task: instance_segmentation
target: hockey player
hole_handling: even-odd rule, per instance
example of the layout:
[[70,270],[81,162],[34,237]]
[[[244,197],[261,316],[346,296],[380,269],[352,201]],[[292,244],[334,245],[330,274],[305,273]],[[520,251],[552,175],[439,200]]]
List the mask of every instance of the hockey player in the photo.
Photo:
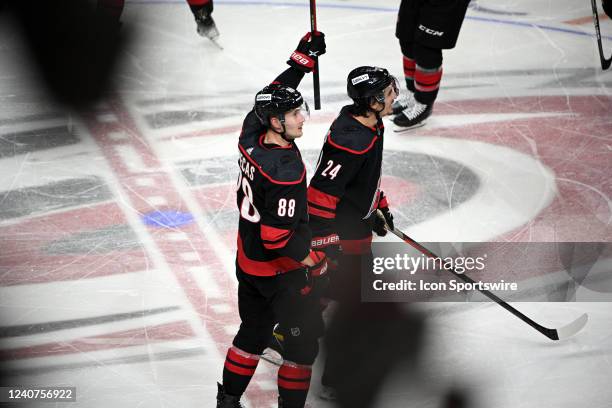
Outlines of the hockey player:
[[[212,17],[213,7],[213,0],[186,0],[194,16],[197,26],[197,31],[199,35],[213,40],[219,36],[219,33],[215,23]],[[98,10],[104,15],[115,20],[118,24],[124,7],[125,0],[98,0],[97,3]]]
[[[308,209],[313,237],[313,248],[325,250],[331,255],[338,252],[336,247],[341,246],[341,254],[338,259],[338,268],[330,277],[330,289],[332,298],[339,300],[341,308],[354,308],[360,303],[360,270],[365,267],[371,271],[372,257],[371,244],[373,231],[383,237],[386,233],[384,223],[375,213],[380,209],[388,225],[393,227],[393,217],[389,210],[386,197],[380,189],[384,126],[381,118],[392,113],[392,104],[398,93],[397,80],[384,68],[362,66],[350,71],[347,80],[347,91],[354,104],[343,107],[330,128],[320,155],[316,171],[308,188]],[[324,391],[322,397],[332,399],[332,392],[340,378],[351,373],[339,372],[335,359],[340,356],[329,354],[327,359],[322,380]]]
[[314,68],[314,57],[325,53],[324,35],[320,32],[311,37],[310,33],[303,37],[288,62],[290,67],[277,77],[275,81],[256,94],[254,108],[245,118],[238,145],[240,170],[237,187],[237,203],[240,214],[238,233],[236,271],[238,282],[238,302],[241,324],[226,357],[223,373],[223,384],[218,385],[217,408],[241,408],[240,399],[255,371],[264,348],[268,345],[270,333],[277,322],[289,330],[284,342],[284,361],[278,372],[279,407],[300,408],[304,406],[310,383],[311,367],[318,352],[318,340],[323,324],[317,298],[312,295],[327,269],[324,252],[311,250],[311,234],[308,228],[306,170],[294,140],[302,136],[307,106],[296,88],[305,74]]
[[401,130],[413,128],[424,125],[427,118],[432,114],[433,106],[437,96],[442,76],[442,49],[454,49],[470,0],[401,0],[396,27],[396,36],[399,40],[403,58],[403,66],[405,79],[408,92],[407,97],[395,102],[393,109],[394,117],[393,121]]

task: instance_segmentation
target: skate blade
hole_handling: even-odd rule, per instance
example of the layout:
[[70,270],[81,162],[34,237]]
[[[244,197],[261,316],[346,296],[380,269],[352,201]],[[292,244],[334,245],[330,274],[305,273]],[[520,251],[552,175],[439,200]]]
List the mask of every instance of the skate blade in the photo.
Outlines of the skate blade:
[[209,39],[218,49],[223,50],[224,50],[223,46],[221,46],[217,40],[218,37],[214,37],[216,38],[209,38]]
[[408,131],[422,127],[427,123],[424,121],[421,122],[409,127],[401,127],[397,125],[394,125],[394,132],[399,133],[407,132]]

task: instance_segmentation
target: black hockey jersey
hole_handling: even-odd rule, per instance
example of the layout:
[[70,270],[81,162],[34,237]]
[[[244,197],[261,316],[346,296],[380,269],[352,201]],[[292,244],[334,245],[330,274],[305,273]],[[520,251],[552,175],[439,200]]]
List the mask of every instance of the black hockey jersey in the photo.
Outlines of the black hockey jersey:
[[[350,112],[350,106],[345,106],[332,124],[321,152],[317,168],[308,188],[308,210],[310,217],[310,227],[314,237],[313,245],[318,246],[334,243],[335,236],[338,232],[336,223],[338,216],[348,220],[368,220],[377,207],[379,198],[383,149],[384,124],[380,119],[375,127],[366,126],[357,121]],[[371,236],[371,229],[366,233]]]
[[[245,273],[260,276],[271,276],[305,267],[300,263],[310,252],[311,235],[308,226],[306,170],[298,148],[294,142],[285,147],[263,143],[266,129],[261,125],[253,110],[245,118],[239,141],[239,163],[240,171],[237,186],[237,203],[240,214],[238,233],[238,242],[237,263]],[[289,86],[296,87],[299,80],[289,70],[276,79]]]

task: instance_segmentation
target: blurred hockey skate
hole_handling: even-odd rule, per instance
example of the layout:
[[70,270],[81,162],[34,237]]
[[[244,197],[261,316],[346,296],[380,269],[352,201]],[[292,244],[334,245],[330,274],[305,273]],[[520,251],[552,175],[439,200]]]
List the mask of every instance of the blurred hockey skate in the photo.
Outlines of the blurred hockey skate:
[[219,32],[214,21],[210,12],[204,9],[201,9],[194,12],[194,16],[197,24],[197,31],[200,36],[207,38],[221,48],[219,44],[215,41],[219,36]]
[[426,120],[431,114],[433,110],[433,104],[429,105],[421,103],[415,100],[415,104],[405,109],[400,113],[394,117],[393,122],[397,127],[394,131],[400,132],[420,127],[424,125]]
[[223,385],[218,383],[217,382],[218,389],[217,398],[216,396],[217,401],[216,408],[244,408],[240,401],[240,396],[233,396],[226,393]]

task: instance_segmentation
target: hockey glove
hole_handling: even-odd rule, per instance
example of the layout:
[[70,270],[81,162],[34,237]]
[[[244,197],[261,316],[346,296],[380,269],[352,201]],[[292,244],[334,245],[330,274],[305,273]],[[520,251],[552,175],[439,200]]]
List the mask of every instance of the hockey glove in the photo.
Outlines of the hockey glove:
[[313,295],[320,296],[326,289],[328,282],[327,267],[328,269],[326,254],[321,251],[311,250],[309,257],[316,263],[312,266],[307,266],[308,283],[301,291],[302,295]]
[[379,236],[383,237],[387,234],[387,230],[385,227],[385,223],[392,231],[394,228],[394,224],[393,220],[394,218],[389,209],[387,199],[382,190],[380,193],[378,207],[377,206],[378,211],[374,221],[373,231]]
[[326,52],[325,35],[321,32],[316,31],[313,35],[309,32],[301,39],[296,50],[291,54],[290,58],[287,62],[290,66],[307,73],[313,71],[315,64],[315,58],[322,55]]

